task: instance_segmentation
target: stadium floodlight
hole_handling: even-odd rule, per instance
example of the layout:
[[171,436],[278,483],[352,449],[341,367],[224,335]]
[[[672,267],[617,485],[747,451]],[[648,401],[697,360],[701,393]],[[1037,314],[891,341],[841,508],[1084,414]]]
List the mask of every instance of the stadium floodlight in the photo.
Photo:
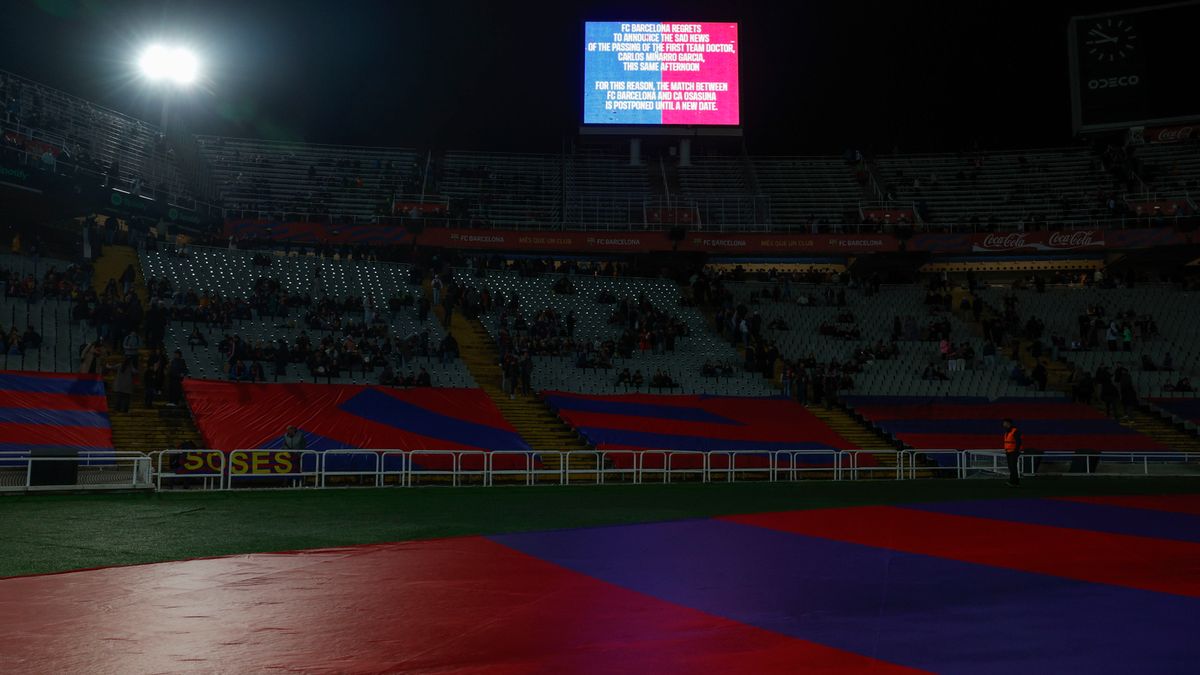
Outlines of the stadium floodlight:
[[155,44],[146,48],[139,57],[138,64],[144,76],[151,81],[156,82],[165,81],[181,86],[191,85],[199,76],[199,62],[194,53],[184,47],[170,47],[159,44]]

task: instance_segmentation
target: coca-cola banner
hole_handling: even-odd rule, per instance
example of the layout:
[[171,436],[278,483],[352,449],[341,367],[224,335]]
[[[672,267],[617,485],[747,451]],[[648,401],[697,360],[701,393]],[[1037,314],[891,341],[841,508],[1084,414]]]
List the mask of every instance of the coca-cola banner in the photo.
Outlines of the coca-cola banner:
[[1002,252],[1023,249],[1031,249],[1037,251],[1067,251],[1091,249],[1103,249],[1105,245],[1105,230],[1077,230],[1068,232],[998,233],[974,235],[971,250],[975,252]]
[[1182,243],[1185,239],[1172,228],[1148,228],[1124,230],[1104,230],[1100,229],[1051,232],[998,233],[972,235],[971,252],[1027,252],[1031,251],[1052,252],[1095,251],[1100,250],[1141,248]]
[[1144,142],[1157,144],[1183,142],[1194,139],[1200,139],[1200,126],[1192,125],[1178,125],[1176,126],[1152,127],[1143,129],[1141,135]]

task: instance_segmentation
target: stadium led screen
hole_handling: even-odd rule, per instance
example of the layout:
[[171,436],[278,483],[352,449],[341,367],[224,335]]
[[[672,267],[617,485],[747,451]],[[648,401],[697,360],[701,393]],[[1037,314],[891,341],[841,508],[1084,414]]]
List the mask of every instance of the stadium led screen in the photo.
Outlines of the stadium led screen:
[[585,124],[618,125],[708,125],[735,126],[739,124],[738,40],[736,23],[638,22],[586,22],[585,27],[584,107],[583,120]]

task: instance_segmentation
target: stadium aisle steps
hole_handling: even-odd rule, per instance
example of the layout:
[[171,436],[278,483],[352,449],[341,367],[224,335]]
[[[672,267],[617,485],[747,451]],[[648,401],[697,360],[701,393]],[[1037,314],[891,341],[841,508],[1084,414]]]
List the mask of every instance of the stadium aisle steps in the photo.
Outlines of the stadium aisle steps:
[[[511,399],[501,390],[501,373],[498,363],[498,352],[482,324],[477,320],[468,320],[459,313],[454,313],[450,330],[459,344],[460,356],[476,382],[495,403],[505,418],[528,443],[538,452],[584,451],[589,449],[576,433],[566,425],[538,398],[518,395]],[[557,469],[557,456],[542,456],[543,468]],[[439,317],[443,316],[440,306],[435,312]]]
[[1122,424],[1138,431],[1177,451],[1193,453],[1200,453],[1200,437],[1193,433],[1180,429],[1171,421],[1143,407],[1126,412],[1132,418]]
[[[702,305],[696,304],[697,308],[705,319],[706,330],[715,334],[716,310],[712,305]],[[771,387],[781,390],[780,380],[784,366],[784,359],[780,358],[777,362],[771,378]],[[746,349],[740,341],[732,345],[737,352],[740,364],[745,361]],[[691,297],[691,290],[686,284],[679,286],[686,297]],[[727,339],[722,336],[722,340]]]
[[893,450],[899,448],[884,436],[852,416],[844,409],[838,407],[827,409],[822,405],[807,405],[807,409],[814,415],[852,444],[853,449],[876,449]]
[[[815,416],[848,441],[853,449],[880,450],[897,450],[901,448],[863,422],[854,417],[844,408],[836,407],[827,409],[822,405],[807,405],[806,408]],[[887,468],[896,467],[896,456],[883,453],[875,458],[879,467]]]
[[[161,400],[151,409],[144,406],[144,389],[140,376],[136,382],[129,413],[115,413],[115,395],[111,392],[115,374],[110,371],[105,376],[114,449],[123,451],[155,452],[170,448],[177,448],[185,441],[190,441],[198,447],[203,447],[204,442],[187,409],[167,407]],[[135,292],[144,304],[148,296],[135,249],[127,246],[105,246],[94,267],[93,283],[98,293],[102,292],[109,278],[118,278],[131,262],[138,272],[134,287]],[[118,354],[106,359],[108,366],[119,366],[122,357]],[[145,366],[149,350],[143,348],[139,353],[139,367]]]
[[146,408],[142,405],[141,392],[135,392],[129,413],[112,412],[116,401],[110,391],[109,396],[110,418],[114,448],[123,451],[156,452],[164,449],[177,448],[185,441],[189,440],[199,448],[205,444],[185,408],[169,408],[160,403],[154,408]]
[[118,279],[128,266],[132,264],[137,274],[134,292],[145,307],[148,299],[148,293],[146,289],[137,252],[132,246],[106,245],[102,247],[101,255],[94,264],[93,273],[93,286],[98,294],[102,294],[108,281],[112,279]]

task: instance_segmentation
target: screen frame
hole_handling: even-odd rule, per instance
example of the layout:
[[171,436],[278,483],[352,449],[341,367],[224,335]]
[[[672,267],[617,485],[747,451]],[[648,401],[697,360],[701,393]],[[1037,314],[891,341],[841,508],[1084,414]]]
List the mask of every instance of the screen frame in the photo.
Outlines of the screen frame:
[[[580,23],[576,45],[584,45],[584,55],[579,64],[578,115],[580,135],[635,136],[742,136],[744,120],[742,104],[743,94],[742,61],[743,23],[733,20],[698,21],[694,20],[660,19],[655,23],[693,23],[710,24],[723,23],[736,25],[737,32],[738,124],[622,124],[590,123],[583,121],[586,113],[586,91],[584,87],[587,80],[586,45],[588,23],[635,23],[635,21],[604,19],[586,19]],[[636,21],[645,23],[650,21]]]
[[1129,9],[1074,16],[1067,23],[1067,40],[1072,122],[1072,130],[1074,135],[1122,130],[1127,130],[1133,127],[1167,125],[1191,122],[1200,118],[1200,114],[1169,117],[1086,124],[1083,121],[1083,113],[1080,86],[1082,82],[1080,71],[1078,35],[1078,22],[1102,18],[1135,15],[1181,7],[1200,5],[1200,0],[1184,0],[1182,1]]

